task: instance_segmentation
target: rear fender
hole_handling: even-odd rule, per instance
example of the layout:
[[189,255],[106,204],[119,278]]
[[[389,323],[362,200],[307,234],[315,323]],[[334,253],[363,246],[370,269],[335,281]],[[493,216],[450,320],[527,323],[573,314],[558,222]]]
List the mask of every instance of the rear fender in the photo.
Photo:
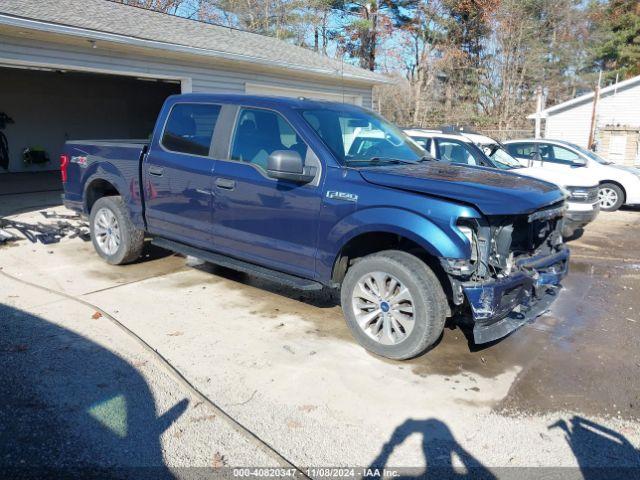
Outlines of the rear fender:
[[[83,195],[83,203],[84,211],[88,216],[89,212],[87,201],[88,199],[87,191],[95,180],[103,180],[113,185],[123,199],[128,208],[131,219],[133,223],[137,228],[144,229],[144,225],[142,204],[140,198],[140,191],[137,179],[137,172],[125,177],[119,169],[109,162],[95,162],[88,167],[85,176]],[[128,184],[125,178],[131,178]]]

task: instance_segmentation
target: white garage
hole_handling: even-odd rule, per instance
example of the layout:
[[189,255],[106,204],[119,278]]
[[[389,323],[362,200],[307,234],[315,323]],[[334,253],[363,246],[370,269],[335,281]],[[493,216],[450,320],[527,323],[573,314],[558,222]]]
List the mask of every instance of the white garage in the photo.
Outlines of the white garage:
[[164,99],[169,95],[182,92],[219,92],[311,97],[372,107],[372,87],[387,80],[382,76],[329,58],[276,39],[103,0],[59,0],[53,3],[34,0],[3,0],[0,4],[0,113],[14,121],[1,130],[7,139],[8,155],[0,156],[0,173],[57,170],[60,148],[66,139],[134,137],[144,138],[150,134],[154,119]]

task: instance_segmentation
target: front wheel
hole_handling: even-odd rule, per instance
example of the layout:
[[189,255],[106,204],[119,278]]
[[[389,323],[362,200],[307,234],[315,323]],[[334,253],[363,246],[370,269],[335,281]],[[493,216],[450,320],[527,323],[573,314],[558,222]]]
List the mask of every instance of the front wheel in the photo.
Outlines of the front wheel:
[[406,252],[391,250],[366,256],[358,261],[347,271],[341,290],[341,303],[347,324],[353,335],[363,347],[375,354],[392,359],[400,360],[412,358],[422,353],[435,343],[442,334],[446,318],[446,299],[441,284],[431,269],[418,258]]
[[92,207],[90,215],[90,230],[92,242],[97,253],[110,264],[117,265],[129,263],[137,259],[142,251],[144,242],[144,231],[137,229],[131,221],[124,202],[120,196],[109,196],[98,199]]
[[599,188],[599,200],[601,209],[609,212],[618,210],[623,204],[625,200],[624,192],[618,185],[611,183],[602,183]]

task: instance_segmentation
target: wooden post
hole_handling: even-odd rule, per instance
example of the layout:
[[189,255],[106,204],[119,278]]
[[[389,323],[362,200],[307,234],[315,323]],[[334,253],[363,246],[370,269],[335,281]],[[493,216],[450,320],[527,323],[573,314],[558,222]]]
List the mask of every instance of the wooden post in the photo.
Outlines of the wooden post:
[[537,89],[537,102],[535,122],[535,138],[537,139],[541,138],[541,123],[542,101],[542,87],[539,86]]
[[590,127],[589,138],[587,148],[592,150],[595,142],[596,121],[597,113],[597,105],[599,100],[600,94],[600,88],[602,76],[602,71],[599,71],[598,83],[595,90],[592,110],[591,123]]

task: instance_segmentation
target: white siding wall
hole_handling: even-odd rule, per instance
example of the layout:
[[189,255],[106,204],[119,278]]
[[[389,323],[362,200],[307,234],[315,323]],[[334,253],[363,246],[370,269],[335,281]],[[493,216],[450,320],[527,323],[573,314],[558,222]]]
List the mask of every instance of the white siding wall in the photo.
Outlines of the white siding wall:
[[[640,81],[628,88],[618,90],[617,93],[609,92],[602,96],[598,105],[597,124],[599,128],[609,125],[626,125],[634,127],[640,126]],[[592,100],[589,101],[573,106],[561,111],[551,113],[546,121],[545,138],[554,139],[560,139],[573,142],[587,148],[592,111]]]
[[570,141],[579,145],[586,147],[588,142],[591,114],[591,103],[586,103],[563,111],[556,114],[550,114],[546,120],[545,133],[544,138]]
[[[342,91],[339,79],[325,81],[296,79],[287,74],[255,73],[245,70],[216,66],[215,61],[211,60],[211,65],[186,61],[177,61],[155,57],[146,57],[139,55],[125,55],[99,48],[91,49],[88,43],[86,48],[55,43],[0,35],[0,63],[33,62],[38,64],[57,66],[61,68],[99,70],[104,73],[121,73],[126,72],[143,76],[170,77],[180,79],[191,78],[193,92],[234,93],[244,93],[246,82],[302,89],[308,89],[337,93]],[[364,106],[372,107],[372,87],[344,87],[345,94],[362,96]]]

